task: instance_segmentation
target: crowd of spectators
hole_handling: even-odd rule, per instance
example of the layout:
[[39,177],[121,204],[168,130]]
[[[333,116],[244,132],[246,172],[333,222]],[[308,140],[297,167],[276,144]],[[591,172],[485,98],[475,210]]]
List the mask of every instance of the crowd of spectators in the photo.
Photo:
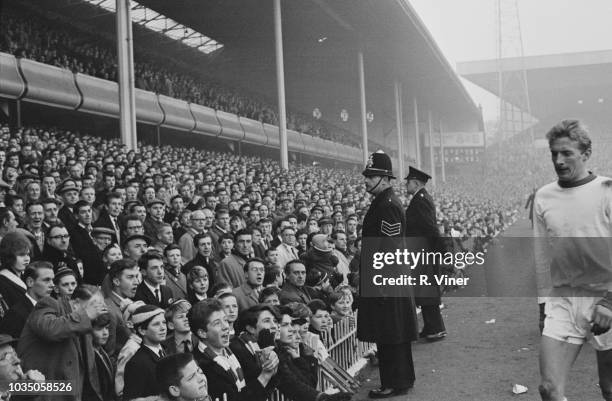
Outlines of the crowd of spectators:
[[[333,338],[333,325],[345,319],[353,321],[353,310],[359,305],[357,294],[361,224],[370,200],[358,171],[292,164],[286,172],[273,160],[186,148],[140,144],[138,153],[128,150],[117,141],[54,128],[25,127],[14,129],[0,125],[0,290],[3,318],[0,322],[0,332],[19,339],[16,352],[25,368],[51,379],[73,379],[85,399],[131,399],[152,396],[165,389],[150,385],[169,354],[187,351],[203,371],[210,396],[220,398],[226,393],[230,399],[265,399],[274,388],[296,400],[320,400],[330,397],[318,392],[313,368],[327,356],[325,339]],[[515,221],[523,196],[512,192],[518,185],[509,176],[480,179],[458,176],[434,189],[441,232],[473,247],[481,246]],[[266,357],[254,365],[243,345],[265,342]],[[218,365],[235,369],[233,386],[219,386]],[[82,361],[74,344],[81,342],[92,359]],[[403,188],[396,188],[403,202],[409,201]],[[470,236],[482,238],[478,244],[465,241]],[[350,399],[350,394],[340,393],[336,399]]]
[[[83,31],[58,15],[51,17],[20,8],[11,4],[4,7],[0,19],[0,51],[89,75],[112,81],[118,81],[116,51],[113,39]],[[135,87],[162,94],[278,126],[276,106],[260,96],[240,89],[233,89],[174,59],[150,52],[146,52],[137,47],[135,51]],[[360,138],[346,130],[340,128],[322,120],[289,110],[287,118],[287,127],[292,130],[350,145],[360,147]]]

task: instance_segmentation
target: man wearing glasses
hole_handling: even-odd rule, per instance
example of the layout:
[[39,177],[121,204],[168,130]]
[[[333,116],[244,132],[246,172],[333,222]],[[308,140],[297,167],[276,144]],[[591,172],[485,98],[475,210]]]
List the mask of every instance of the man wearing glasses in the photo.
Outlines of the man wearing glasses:
[[83,274],[84,274],[82,262],[74,257],[69,249],[70,241],[70,236],[65,226],[61,223],[56,223],[51,225],[47,233],[47,238],[41,259],[51,262],[54,267],[54,271],[56,271],[62,267],[67,267],[74,271],[79,283],[83,282]]

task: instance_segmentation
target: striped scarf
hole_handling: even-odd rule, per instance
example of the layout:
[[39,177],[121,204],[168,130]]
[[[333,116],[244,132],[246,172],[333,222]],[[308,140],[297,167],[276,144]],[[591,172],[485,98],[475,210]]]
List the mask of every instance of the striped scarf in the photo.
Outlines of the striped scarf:
[[212,360],[227,372],[234,378],[236,387],[239,393],[246,387],[246,383],[244,377],[240,363],[229,348],[225,348],[222,355],[218,355],[208,347],[201,341],[198,344],[199,351],[203,353],[208,358]]

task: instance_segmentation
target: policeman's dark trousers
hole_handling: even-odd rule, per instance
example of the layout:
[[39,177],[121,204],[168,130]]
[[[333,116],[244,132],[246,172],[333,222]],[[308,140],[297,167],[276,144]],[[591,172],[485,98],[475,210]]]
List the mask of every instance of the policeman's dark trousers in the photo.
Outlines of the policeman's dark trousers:
[[436,334],[445,331],[445,327],[441,313],[439,305],[423,305],[421,309],[424,325],[422,332],[425,335]]
[[413,386],[415,379],[415,374],[412,356],[411,346],[410,342],[399,344],[383,344],[377,343],[381,388],[387,388],[400,389],[409,388]]

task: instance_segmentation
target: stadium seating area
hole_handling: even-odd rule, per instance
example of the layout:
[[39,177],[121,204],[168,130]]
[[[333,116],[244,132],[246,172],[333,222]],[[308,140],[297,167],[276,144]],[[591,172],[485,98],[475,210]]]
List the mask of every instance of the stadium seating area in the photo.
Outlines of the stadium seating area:
[[[57,16],[49,18],[15,7],[5,7],[0,18],[0,51],[108,80],[117,81],[116,59],[114,43],[109,39],[83,31]],[[135,84],[137,88],[162,94],[270,124],[278,125],[278,116],[272,103],[255,94],[216,83],[214,79],[195,71],[179,61],[171,59],[135,48]],[[353,146],[361,147],[358,136],[323,121],[289,110],[287,120],[288,129],[294,130],[314,136]]]

